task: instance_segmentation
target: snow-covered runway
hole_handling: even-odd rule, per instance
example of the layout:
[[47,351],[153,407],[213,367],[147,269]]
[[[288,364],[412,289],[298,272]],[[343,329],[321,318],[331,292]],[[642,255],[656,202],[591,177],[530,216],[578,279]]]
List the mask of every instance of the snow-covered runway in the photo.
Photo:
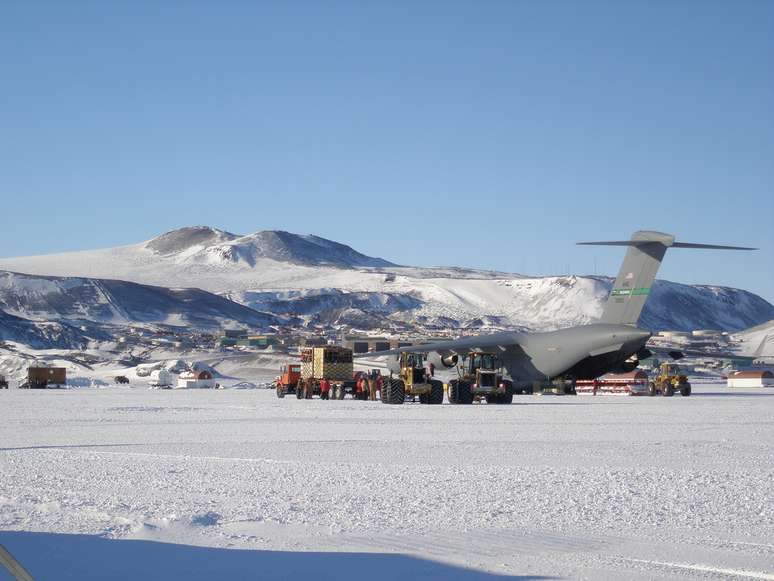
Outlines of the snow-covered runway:
[[155,578],[410,579],[488,579],[501,575],[522,578],[774,578],[774,391],[730,391],[723,387],[697,386],[691,398],[557,397],[517,396],[513,406],[386,406],[378,402],[278,400],[270,390],[172,391],[121,388],[56,391],[2,391],[0,397],[0,540],[37,578]]

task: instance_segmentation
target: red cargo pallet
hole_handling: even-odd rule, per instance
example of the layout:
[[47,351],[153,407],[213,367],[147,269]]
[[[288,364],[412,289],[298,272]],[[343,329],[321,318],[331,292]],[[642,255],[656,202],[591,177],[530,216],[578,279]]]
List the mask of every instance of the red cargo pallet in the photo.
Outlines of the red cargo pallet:
[[577,394],[590,395],[626,395],[633,396],[648,395],[648,388],[649,382],[647,373],[640,370],[622,374],[608,374],[593,380],[577,380],[575,386]]

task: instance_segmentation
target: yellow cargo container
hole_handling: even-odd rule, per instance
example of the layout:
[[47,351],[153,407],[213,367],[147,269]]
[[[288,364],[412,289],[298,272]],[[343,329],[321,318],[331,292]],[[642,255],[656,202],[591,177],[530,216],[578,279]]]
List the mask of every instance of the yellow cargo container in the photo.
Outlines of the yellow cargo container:
[[353,351],[347,348],[335,346],[323,346],[303,349],[301,353],[301,379],[314,379],[319,380],[324,378],[334,381],[343,381],[352,380],[354,371],[353,358]]

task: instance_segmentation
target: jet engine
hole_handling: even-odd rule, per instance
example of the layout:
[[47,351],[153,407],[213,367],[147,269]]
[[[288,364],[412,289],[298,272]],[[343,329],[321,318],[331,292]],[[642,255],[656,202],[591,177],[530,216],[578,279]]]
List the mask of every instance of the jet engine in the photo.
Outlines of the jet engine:
[[436,367],[444,367],[448,368],[455,367],[459,361],[459,357],[457,354],[449,352],[430,352],[427,356],[427,362],[432,364]]

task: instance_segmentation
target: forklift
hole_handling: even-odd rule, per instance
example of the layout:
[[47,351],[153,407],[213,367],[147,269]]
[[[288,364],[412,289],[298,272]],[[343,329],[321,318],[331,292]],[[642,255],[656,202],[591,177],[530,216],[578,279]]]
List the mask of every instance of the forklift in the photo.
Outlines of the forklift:
[[422,353],[415,353],[403,352],[398,355],[399,370],[396,377],[391,369],[389,377],[385,378],[381,390],[381,398],[383,403],[390,404],[402,404],[410,397],[412,401],[418,397],[420,404],[442,404],[444,396],[443,383],[430,377],[428,372],[424,365],[425,357]]
[[648,383],[648,395],[654,396],[659,393],[663,396],[670,397],[674,395],[677,390],[682,396],[687,397],[691,395],[691,386],[687,379],[686,375],[682,374],[679,365],[665,362],[660,365],[658,372],[654,379]]
[[461,364],[457,367],[458,379],[449,382],[448,390],[449,402],[453,404],[471,404],[475,401],[483,399],[490,404],[509,404],[513,402],[514,389],[512,381],[504,379],[502,360],[493,353],[471,352],[463,357]]

